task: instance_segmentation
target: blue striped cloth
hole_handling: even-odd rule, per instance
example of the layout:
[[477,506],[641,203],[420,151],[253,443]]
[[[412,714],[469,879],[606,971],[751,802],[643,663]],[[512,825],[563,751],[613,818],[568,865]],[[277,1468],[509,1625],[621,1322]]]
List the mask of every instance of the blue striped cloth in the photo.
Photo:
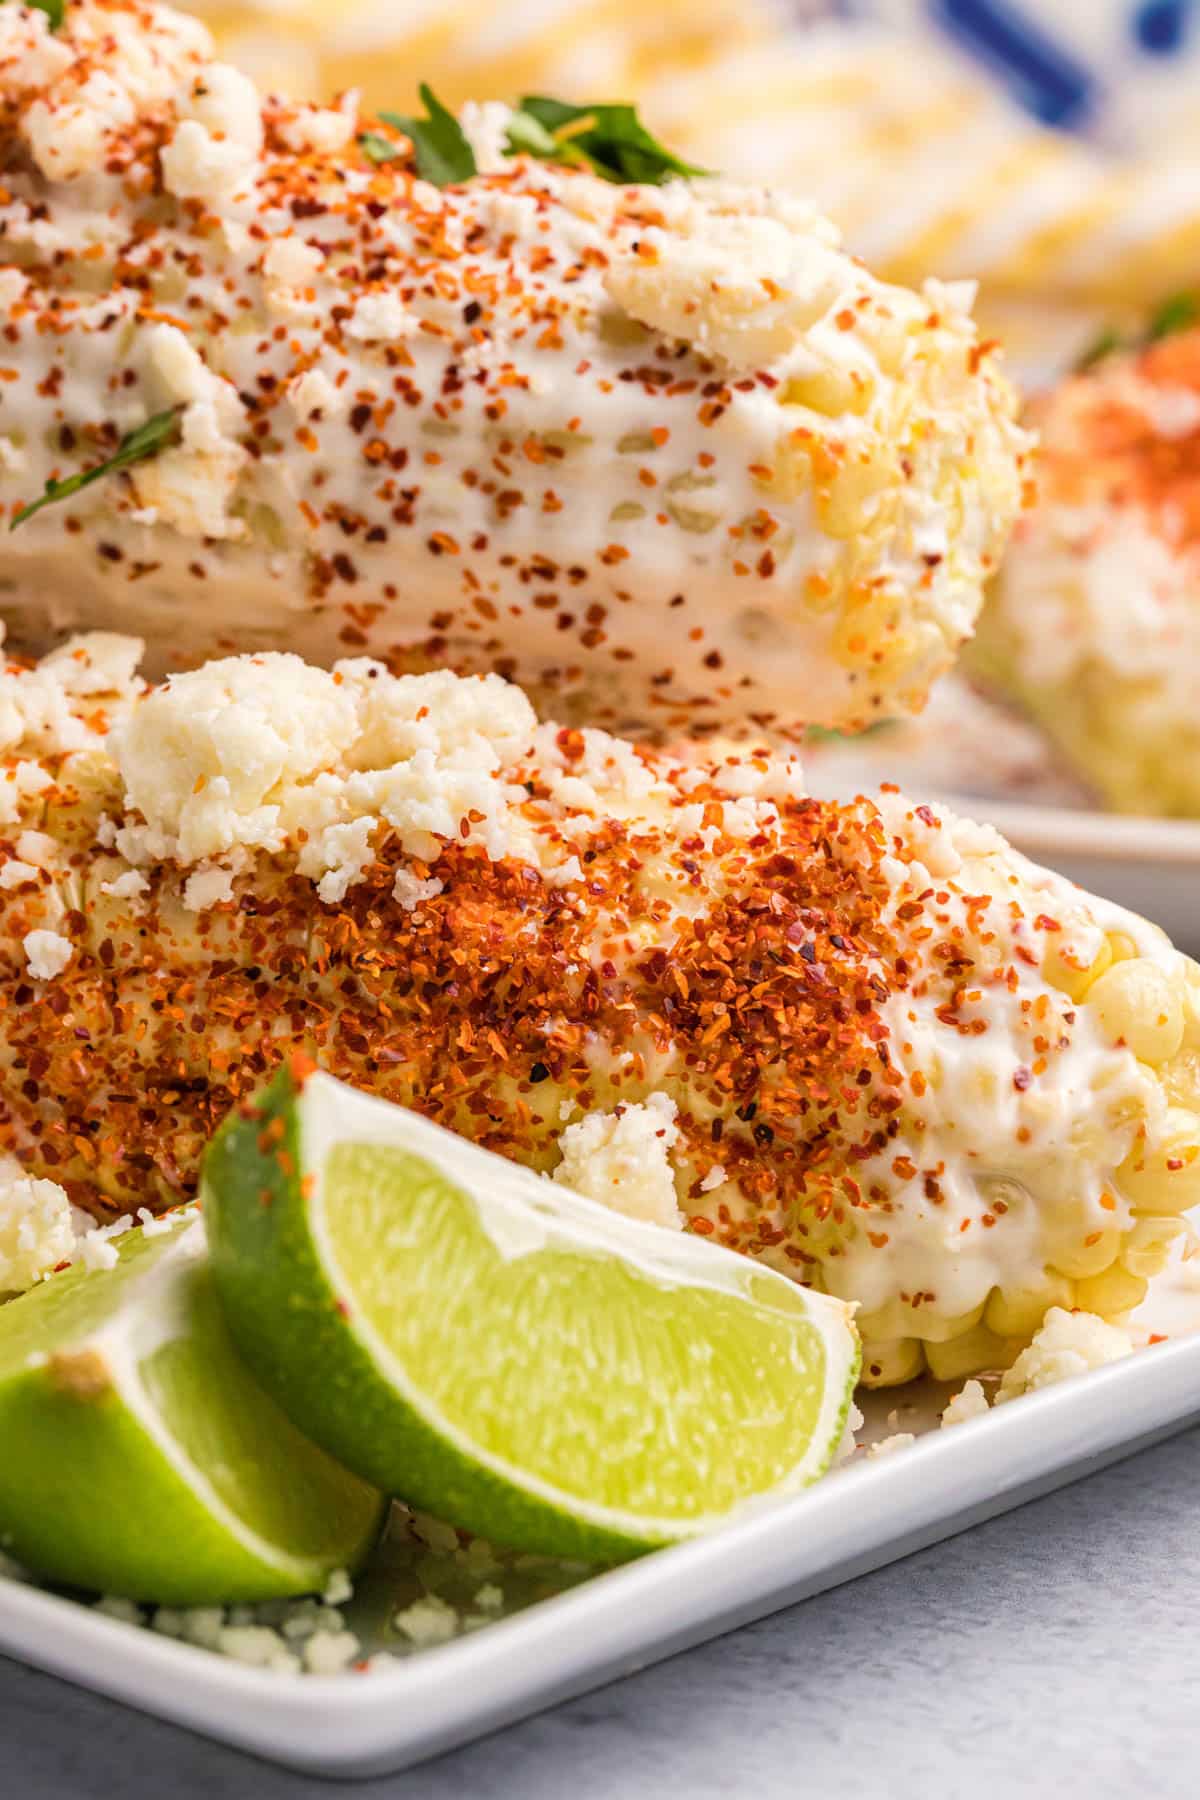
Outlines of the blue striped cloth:
[[833,9],[851,17],[871,18],[908,29],[933,29],[1005,86],[1019,103],[1043,123],[1103,136],[1122,103],[1125,115],[1143,87],[1148,107],[1174,77],[1200,100],[1200,9],[1195,0],[842,0]]

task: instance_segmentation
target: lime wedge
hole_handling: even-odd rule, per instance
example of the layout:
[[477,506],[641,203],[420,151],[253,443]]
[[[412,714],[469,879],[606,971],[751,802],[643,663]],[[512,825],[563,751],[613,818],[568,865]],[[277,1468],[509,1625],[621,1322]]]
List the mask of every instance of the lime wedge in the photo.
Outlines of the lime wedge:
[[382,1498],[304,1439],[253,1380],[235,1354],[207,1267],[203,1227],[194,1209],[148,1236],[137,1229],[114,1241],[119,1259],[113,1269],[89,1271],[77,1265],[0,1308],[0,1546],[31,1570],[54,1581],[168,1605],[250,1602],[319,1590],[333,1569],[357,1566],[373,1543],[382,1515]]
[[825,1471],[842,1434],[860,1356],[849,1308],[701,1240],[621,1217],[405,1111],[314,1073],[299,1080],[285,1069],[252,1106],[226,1120],[205,1158],[203,1197],[214,1274],[234,1337],[253,1371],[301,1429],[373,1484],[449,1521],[515,1547],[594,1560],[619,1558],[699,1532],[751,1498],[794,1493]]

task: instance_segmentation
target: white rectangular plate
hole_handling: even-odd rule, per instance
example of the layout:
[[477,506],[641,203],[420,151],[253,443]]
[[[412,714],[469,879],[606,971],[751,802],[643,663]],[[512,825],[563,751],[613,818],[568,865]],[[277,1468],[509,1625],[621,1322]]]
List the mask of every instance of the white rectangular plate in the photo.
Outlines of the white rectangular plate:
[[293,1767],[329,1775],[364,1776],[396,1770],[910,1553],[1140,1449],[1200,1418],[1200,1336],[1152,1347],[1125,1361],[1022,1399],[974,1422],[928,1435],[896,1455],[857,1462],[789,1503],[766,1508],[698,1541],[658,1553],[381,1673],[293,1678],[251,1669],[98,1614],[63,1598],[0,1579],[0,1649],[125,1702]]

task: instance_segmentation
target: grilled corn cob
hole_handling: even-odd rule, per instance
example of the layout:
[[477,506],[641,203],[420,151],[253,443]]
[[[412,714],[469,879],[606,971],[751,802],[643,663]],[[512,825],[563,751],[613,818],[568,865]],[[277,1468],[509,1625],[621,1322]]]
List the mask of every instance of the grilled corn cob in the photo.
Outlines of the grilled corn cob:
[[1200,687],[1200,329],[1166,337],[1135,354],[1116,355],[1062,385],[1036,412],[1043,438],[1038,504],[1021,526],[986,609],[971,659],[982,677],[1033,714],[1078,773],[1114,809],[1153,814],[1200,815],[1200,719],[1195,698]]
[[1200,974],[1153,927],[1025,862],[993,831],[890,794],[846,804],[807,798],[794,756],[739,746],[680,758],[595,732],[539,723],[522,692],[493,676],[394,675],[363,658],[324,672],[278,652],[215,662],[142,693],[121,639],[68,644],[50,664],[5,675],[4,865],[0,866],[0,1148],[101,1216],[190,1194],[202,1145],[218,1120],[292,1050],[501,1151],[643,1215],[713,1237],[860,1306],[869,1380],[901,1381],[926,1366],[947,1379],[1011,1359],[1054,1304],[1118,1317],[1137,1303],[1200,1187]]
[[477,109],[472,128],[485,174],[442,190],[415,176],[408,139],[376,130],[363,149],[353,113],[261,101],[245,76],[210,60],[200,25],[143,0],[77,0],[57,38],[38,9],[0,8],[0,82],[7,167],[0,282],[9,320],[0,359],[0,503],[11,520],[54,479],[89,469],[150,420],[181,439],[25,519],[7,542],[3,615],[28,640],[45,640],[48,626],[118,623],[144,634],[159,665],[198,661],[218,648],[289,647],[324,661],[350,650],[508,673],[589,719],[652,725],[863,723],[878,711],[914,708],[974,622],[981,588],[1019,505],[1025,437],[1012,423],[1012,395],[970,324],[962,291],[931,284],[919,295],[874,281],[807,207],[709,182],[619,188],[583,170],[503,155],[506,109]]

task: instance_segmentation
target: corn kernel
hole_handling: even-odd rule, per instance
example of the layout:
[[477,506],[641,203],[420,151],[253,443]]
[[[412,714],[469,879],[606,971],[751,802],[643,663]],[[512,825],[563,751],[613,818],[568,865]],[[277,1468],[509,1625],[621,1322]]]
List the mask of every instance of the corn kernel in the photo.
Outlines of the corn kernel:
[[[1064,1244],[1056,1244],[1053,1252],[1055,1273],[1074,1280],[1099,1274],[1117,1260],[1121,1252],[1122,1232],[1115,1227],[1085,1232]],[[1074,1303],[1065,1299],[1053,1302],[1069,1310]]]
[[974,1328],[984,1316],[985,1303],[981,1301],[976,1307],[958,1315],[943,1315],[932,1309],[920,1309],[910,1314],[910,1328],[924,1344],[949,1342]]
[[1192,958],[1184,958],[1185,970],[1185,985],[1183,995],[1184,1023],[1184,1044],[1186,1048],[1200,1050],[1200,966]]
[[785,387],[782,398],[784,404],[801,406],[830,417],[837,417],[847,413],[859,415],[866,411],[871,397],[870,382],[861,376],[858,382],[854,382],[848,369],[832,366],[788,381]]
[[1160,1274],[1168,1262],[1172,1246],[1178,1239],[1188,1234],[1189,1226],[1183,1219],[1171,1217],[1155,1217],[1136,1220],[1121,1254],[1121,1264],[1134,1276],[1148,1280]]
[[950,1381],[988,1369],[1004,1369],[1010,1366],[1023,1347],[1020,1339],[1005,1339],[981,1324],[946,1344],[927,1344],[925,1352],[931,1373],[939,1380]]
[[1200,1117],[1182,1107],[1170,1107],[1161,1126],[1151,1141],[1140,1142],[1117,1171],[1120,1188],[1137,1212],[1152,1215],[1176,1215],[1200,1202]]
[[1116,962],[1092,984],[1087,1000],[1104,1033],[1113,1041],[1123,1041],[1138,1059],[1155,1066],[1174,1056],[1182,1045],[1184,1024],[1183,1007],[1167,974],[1148,958],[1138,957]]
[[1024,1287],[994,1289],[987,1303],[985,1317],[987,1328],[1003,1338],[1029,1337],[1040,1327],[1048,1310],[1054,1305],[1070,1309],[1074,1304],[1074,1285],[1066,1276],[1047,1269],[1041,1281]]
[[900,1385],[917,1377],[923,1370],[924,1358],[921,1344],[915,1338],[882,1340],[864,1339],[861,1382],[866,1387],[883,1387]]
[[1095,1276],[1082,1278],[1076,1285],[1076,1302],[1079,1309],[1110,1318],[1123,1314],[1140,1304],[1147,1291],[1147,1281],[1117,1264]]
[[1076,1002],[1082,1001],[1092,985],[1112,964],[1114,955],[1107,939],[1102,940],[1093,958],[1087,964],[1067,959],[1058,941],[1051,939],[1043,963],[1042,973],[1048,982]]
[[893,1299],[883,1307],[869,1313],[860,1314],[857,1322],[863,1340],[888,1340],[911,1337],[926,1341],[945,1341],[971,1328],[983,1315],[983,1302],[969,1311],[956,1316],[939,1313],[934,1306],[914,1307],[905,1301]]
[[1185,1045],[1174,1058],[1158,1072],[1169,1101],[1196,1112],[1200,1112],[1200,1047],[1188,1044],[1188,1028],[1185,1024]]

